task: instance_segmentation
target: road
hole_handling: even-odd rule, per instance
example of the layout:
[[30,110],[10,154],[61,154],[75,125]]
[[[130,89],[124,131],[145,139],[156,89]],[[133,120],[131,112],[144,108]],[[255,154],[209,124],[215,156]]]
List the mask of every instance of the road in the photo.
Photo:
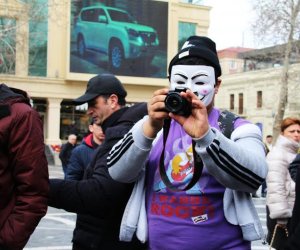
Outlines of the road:
[[[32,235],[24,250],[72,250],[72,245],[71,241],[72,237],[72,233],[75,226],[76,214],[66,212],[66,211],[49,207],[48,211],[46,215],[40,222],[35,231]],[[257,210],[265,232],[266,232],[266,219],[265,202],[265,198],[254,198],[255,206]],[[57,166],[49,166],[49,172],[51,178],[63,178],[63,173],[61,167]],[[267,250],[269,249],[268,245],[263,245],[261,241],[256,241],[252,243],[252,250]]]
[[[167,58],[166,51],[160,50],[156,52],[154,58],[150,64],[145,64],[138,60],[136,61],[126,61],[123,69],[113,73],[117,75],[140,77],[166,78]],[[70,64],[70,72],[81,73],[99,74],[104,73],[109,71],[108,64],[108,56],[94,51],[87,51],[85,56],[81,57],[77,54],[76,47],[76,43],[71,43]]]

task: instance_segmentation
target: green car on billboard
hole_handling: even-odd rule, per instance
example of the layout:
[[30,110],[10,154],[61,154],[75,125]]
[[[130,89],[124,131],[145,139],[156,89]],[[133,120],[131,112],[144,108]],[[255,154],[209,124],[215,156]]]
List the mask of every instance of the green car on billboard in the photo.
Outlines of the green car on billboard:
[[101,6],[90,6],[81,9],[75,27],[75,31],[77,47],[77,52],[79,56],[84,57],[87,50],[96,51],[108,55],[108,62],[110,70],[115,72],[121,69],[124,65],[126,60],[130,60],[134,59],[144,63],[150,63],[155,55],[155,52],[159,45],[159,42],[156,30],[149,26],[138,24],[127,11],[117,8],[99,5]]

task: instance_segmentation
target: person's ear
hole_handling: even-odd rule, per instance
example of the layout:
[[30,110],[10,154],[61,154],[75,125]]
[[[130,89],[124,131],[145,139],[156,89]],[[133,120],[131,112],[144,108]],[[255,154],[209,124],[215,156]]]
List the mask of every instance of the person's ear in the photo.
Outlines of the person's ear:
[[217,80],[217,82],[215,86],[215,94],[217,94],[222,81],[219,77]]
[[118,103],[118,96],[116,94],[112,94],[109,98],[111,107],[113,109],[117,107]]
[[88,127],[90,132],[93,133],[93,125],[89,125],[89,127]]

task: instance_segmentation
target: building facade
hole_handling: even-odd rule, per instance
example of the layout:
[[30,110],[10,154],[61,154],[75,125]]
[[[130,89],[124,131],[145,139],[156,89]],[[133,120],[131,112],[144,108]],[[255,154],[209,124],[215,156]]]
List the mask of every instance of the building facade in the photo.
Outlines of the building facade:
[[[138,20],[134,21],[136,29],[143,29],[155,27],[159,40],[160,45],[155,57],[147,68],[152,69],[151,73],[133,71],[143,60],[134,62],[124,71],[114,72],[124,85],[128,93],[127,102],[131,103],[143,101],[147,101],[155,90],[168,85],[167,76],[167,63],[178,50],[179,42],[192,34],[206,35],[209,25],[209,13],[210,7],[188,4],[178,0],[166,1],[135,0],[104,1],[56,0],[30,1],[0,0],[0,30],[4,32],[6,27],[15,27],[14,34],[7,33],[12,29],[7,28],[6,38],[13,37],[14,53],[11,53],[15,64],[9,64],[10,60],[4,57],[0,64],[0,81],[10,86],[26,90],[33,100],[34,105],[42,116],[44,123],[45,144],[60,144],[74,127],[79,132],[85,131],[89,122],[88,118],[85,114],[85,107],[74,108],[70,101],[84,93],[87,81],[96,74],[104,72],[110,72],[109,68],[104,67],[109,61],[107,56],[90,52],[85,58],[78,56],[78,39],[75,28],[81,9],[92,6],[110,6],[124,12],[132,12]],[[34,16],[38,24],[46,27],[39,36],[34,36],[32,20]],[[35,53],[41,44],[45,44],[44,57],[34,63]],[[5,55],[4,45],[11,41],[0,39],[0,55]],[[137,36],[137,31],[125,27],[129,36]],[[43,4],[34,6],[35,1]],[[159,21],[153,21],[154,14]],[[146,34],[143,30],[138,34]],[[132,74],[128,74],[128,70],[132,70]],[[161,67],[155,67],[157,63]],[[141,23],[146,25],[136,25]],[[148,20],[144,18],[148,16]],[[38,39],[39,43],[35,43]]]
[[[223,71],[221,88],[217,95],[215,100],[216,106],[229,110],[257,124],[261,127],[264,137],[273,132],[273,125],[278,106],[280,91],[280,85],[283,66],[282,63],[283,53],[279,54],[278,49],[274,47],[261,50],[244,50],[238,49],[240,53],[232,53],[232,48],[229,48],[229,52],[225,52],[219,53],[220,62]],[[285,117],[291,116],[300,118],[300,57],[293,54],[289,70],[288,98],[285,113]],[[237,66],[233,72],[231,65]],[[252,65],[260,65],[255,67],[249,67]],[[273,63],[270,56],[268,55],[272,55]]]
[[[74,107],[70,101],[84,93],[87,81],[96,74],[104,72],[114,72],[124,85],[128,93],[127,102],[131,103],[149,100],[153,92],[157,89],[168,85],[167,74],[167,66],[169,61],[189,35],[207,35],[210,7],[192,4],[191,1],[167,0],[156,1],[146,0],[36,0],[28,1],[6,0],[0,0],[0,52],[0,81],[10,86],[26,90],[32,98],[34,107],[38,110],[44,121],[45,144],[60,144],[72,130],[82,135],[86,132],[89,119],[85,114],[86,106]],[[253,64],[253,57],[257,56],[254,50],[242,48],[230,48],[218,52],[223,73],[222,77],[222,86],[216,97],[216,106],[233,111],[239,115],[248,119],[261,127],[264,135],[271,134],[278,101],[280,82],[281,66],[278,60],[270,67],[263,67],[259,64]],[[129,13],[136,19],[130,28],[123,27],[131,38],[140,35],[140,39],[151,39],[150,31],[157,34],[157,48],[148,66],[143,64],[150,58],[143,58],[128,61],[123,69],[118,71],[110,66],[110,52],[104,53],[94,53],[95,47],[87,50],[88,44],[82,42],[81,35],[96,35],[89,40],[96,40],[103,35],[92,32],[85,34],[78,32],[79,24],[85,22],[85,18],[96,17],[95,22],[105,20],[97,16],[80,14],[82,10],[87,9],[93,13],[104,7],[109,6],[123,13]],[[290,66],[289,79],[289,95],[286,116],[299,116],[300,106],[299,86],[300,78],[300,65],[296,61]],[[91,19],[83,25],[88,25],[89,31],[98,26]],[[124,50],[122,55],[125,59],[125,46],[126,38],[121,38],[118,44],[123,43]],[[130,52],[135,53],[139,52],[139,47],[132,47]],[[268,54],[273,54],[278,52],[273,48],[269,48]],[[122,27],[122,22],[118,22],[118,28]],[[244,53],[245,57],[240,57],[240,53]],[[107,32],[112,39],[112,32]],[[5,48],[6,44],[13,45]]]

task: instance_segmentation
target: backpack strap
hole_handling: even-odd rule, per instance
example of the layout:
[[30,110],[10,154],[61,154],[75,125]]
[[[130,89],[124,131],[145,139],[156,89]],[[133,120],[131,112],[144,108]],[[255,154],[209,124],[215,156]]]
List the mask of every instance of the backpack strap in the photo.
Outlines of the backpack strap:
[[220,130],[226,137],[230,139],[232,133],[234,129],[234,125],[235,121],[240,117],[235,114],[227,110],[223,110],[220,114],[218,120],[218,124],[220,128]]

